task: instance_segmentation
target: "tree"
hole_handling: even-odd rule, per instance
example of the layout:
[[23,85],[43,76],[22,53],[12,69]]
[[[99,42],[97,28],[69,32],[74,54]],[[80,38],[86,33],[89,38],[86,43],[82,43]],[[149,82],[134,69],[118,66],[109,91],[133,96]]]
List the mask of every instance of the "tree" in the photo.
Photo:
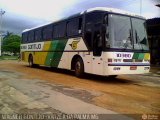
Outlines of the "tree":
[[21,37],[17,35],[12,34],[8,34],[5,38],[4,36],[2,47],[2,52],[13,52],[15,54],[20,52],[20,45]]
[[8,31],[7,31],[4,37],[4,39],[12,35],[13,35],[13,33]]

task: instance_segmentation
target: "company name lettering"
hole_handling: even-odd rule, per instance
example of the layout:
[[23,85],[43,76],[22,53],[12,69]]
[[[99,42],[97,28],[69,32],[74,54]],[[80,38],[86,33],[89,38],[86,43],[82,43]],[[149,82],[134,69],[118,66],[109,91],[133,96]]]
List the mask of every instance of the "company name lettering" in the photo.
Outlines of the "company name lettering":
[[41,44],[31,44],[33,45],[28,45],[28,49],[41,49]]
[[31,44],[29,45],[25,45],[21,46],[21,49],[30,50],[39,50],[43,47],[42,46],[41,44]]
[[27,49],[27,46],[21,46],[21,49]]

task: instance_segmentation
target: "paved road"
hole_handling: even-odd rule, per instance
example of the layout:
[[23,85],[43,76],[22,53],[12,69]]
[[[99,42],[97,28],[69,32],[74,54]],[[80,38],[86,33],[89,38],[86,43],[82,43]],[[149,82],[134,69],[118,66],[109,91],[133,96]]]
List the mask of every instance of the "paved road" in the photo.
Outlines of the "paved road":
[[[130,119],[131,117],[135,118],[132,114],[158,114],[160,111],[160,77],[160,70],[156,68],[152,70],[149,74],[143,75],[122,75],[115,79],[110,80],[99,76],[87,75],[85,79],[81,79],[74,77],[73,73],[68,71],[53,69],[44,67],[34,68],[29,68],[25,63],[19,63],[15,61],[0,61],[0,113],[6,114],[13,113],[36,113],[51,114],[53,113],[63,115],[61,114],[76,113],[94,113],[94,115],[99,114],[111,114],[102,119],[110,118],[115,119],[114,117],[122,119]],[[120,115],[116,113],[127,114],[128,117]]]
[[[118,114],[118,113],[96,106],[92,104],[87,103],[73,97],[68,96],[54,90],[56,88],[60,88],[69,90],[73,90],[74,89],[67,88],[61,85],[58,85],[37,79],[31,79],[33,80],[26,79],[22,79],[23,74],[20,73],[7,70],[0,70],[0,113],[3,114],[27,113],[29,113],[54,114],[83,114],[91,114],[95,115],[100,114]],[[122,115],[117,115],[118,118],[122,120],[127,119],[125,120],[130,120],[130,118]],[[96,117],[94,116],[96,120],[99,116]]]

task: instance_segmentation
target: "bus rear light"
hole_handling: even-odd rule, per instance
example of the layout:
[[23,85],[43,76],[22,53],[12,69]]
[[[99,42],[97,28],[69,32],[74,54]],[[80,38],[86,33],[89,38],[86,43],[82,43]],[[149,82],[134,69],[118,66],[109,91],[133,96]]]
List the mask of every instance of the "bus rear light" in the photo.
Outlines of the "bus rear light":
[[112,59],[108,59],[108,62],[112,62]]

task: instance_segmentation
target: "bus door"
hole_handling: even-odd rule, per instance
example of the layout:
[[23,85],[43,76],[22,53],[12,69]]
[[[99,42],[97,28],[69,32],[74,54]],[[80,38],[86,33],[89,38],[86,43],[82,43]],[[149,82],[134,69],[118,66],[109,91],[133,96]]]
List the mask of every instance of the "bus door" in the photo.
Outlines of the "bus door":
[[93,68],[92,66],[92,69],[94,70],[92,70],[94,74],[104,75],[103,74],[103,58],[102,54],[103,46],[103,41],[101,29],[101,24],[97,23],[94,25],[93,34],[92,40],[93,42],[92,41],[93,46],[93,50],[92,63]]
[[101,34],[102,29],[101,31],[103,16],[103,14],[99,12],[92,12],[94,13],[89,13],[85,14],[85,36],[84,36],[87,43],[91,51],[93,51],[93,54],[89,57],[91,57],[90,61],[91,63],[92,71],[89,72],[95,74],[103,75],[103,67],[102,50],[102,44],[103,46]]

